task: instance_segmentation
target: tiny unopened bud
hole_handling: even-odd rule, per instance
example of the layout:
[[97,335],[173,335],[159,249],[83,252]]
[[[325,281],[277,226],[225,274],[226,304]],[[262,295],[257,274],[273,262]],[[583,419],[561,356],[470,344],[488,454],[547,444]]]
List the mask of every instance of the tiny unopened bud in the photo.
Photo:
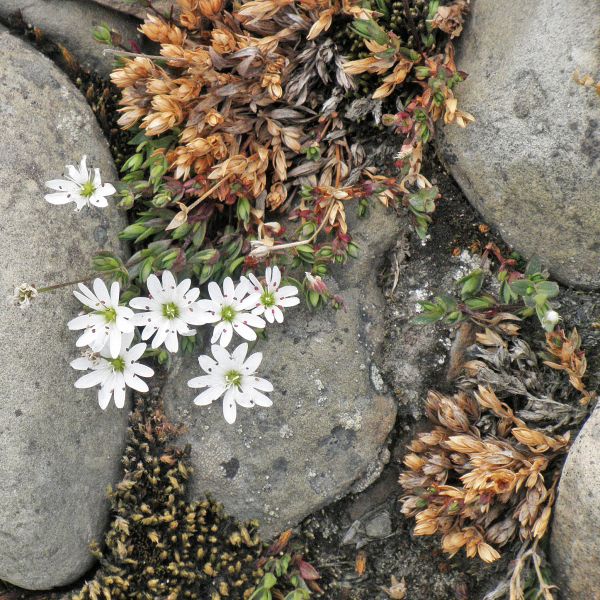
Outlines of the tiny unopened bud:
[[273,221],[275,222],[268,222],[264,223],[264,227],[272,233],[276,235],[280,233],[280,232],[282,228],[281,223]]
[[271,247],[261,241],[257,240],[254,240],[250,242],[252,249],[248,256],[259,259],[269,256],[271,251]]
[[541,320],[541,323],[545,330],[549,332],[554,330],[555,327],[561,319],[560,315],[554,310],[548,310],[544,316]]
[[26,283],[22,283],[22,284],[14,288],[12,299],[14,305],[19,307],[24,310],[29,307],[33,300],[38,296],[38,292],[35,286]]
[[320,276],[313,276],[311,273],[307,272],[305,274],[307,281],[308,285],[307,286],[309,290],[314,292],[318,294],[324,295],[328,293],[328,289],[327,286]]

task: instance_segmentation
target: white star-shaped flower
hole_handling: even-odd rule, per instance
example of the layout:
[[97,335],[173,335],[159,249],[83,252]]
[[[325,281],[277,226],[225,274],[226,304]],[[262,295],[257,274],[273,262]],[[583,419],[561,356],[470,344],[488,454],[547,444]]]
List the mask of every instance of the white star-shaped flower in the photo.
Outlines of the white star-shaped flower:
[[178,335],[187,336],[195,334],[195,329],[190,329],[188,325],[201,325],[211,322],[211,315],[205,313],[197,301],[201,291],[197,288],[191,288],[191,279],[185,279],[178,284],[170,271],[165,270],[162,275],[162,284],[157,276],[153,274],[148,277],[147,284],[150,297],[138,297],[130,300],[130,306],[145,312],[136,313],[133,319],[134,324],[144,328],[142,332],[142,340],[146,340],[154,335],[151,346],[154,350],[164,343],[166,349],[175,354],[179,349]]
[[281,281],[281,273],[278,267],[274,266],[273,268],[267,267],[265,273],[266,287],[263,286],[253,273],[248,273],[250,293],[249,302],[251,298],[255,305],[251,312],[256,315],[263,315],[270,324],[276,321],[279,323],[283,322],[284,318],[282,309],[297,305],[301,302],[298,296],[298,287],[291,285],[280,287]]
[[81,283],[79,285],[79,291],[75,290],[73,295],[85,305],[92,309],[92,312],[77,317],[68,322],[68,329],[73,330],[86,329],[76,342],[77,347],[89,346],[95,352],[99,352],[108,344],[111,356],[117,357],[122,341],[122,334],[134,332],[134,325],[132,321],[134,314],[130,308],[119,305],[120,287],[118,282],[113,282],[109,292],[106,285],[102,279],[98,278],[93,281],[93,293],[88,287]]
[[266,321],[248,311],[256,305],[255,301],[246,297],[249,291],[247,279],[240,281],[238,285],[234,286],[232,279],[228,276],[223,283],[223,292],[216,282],[209,282],[208,289],[210,300],[204,299],[198,302],[202,311],[207,315],[207,323],[216,323],[211,340],[213,344],[218,342],[222,347],[227,347],[233,336],[234,331],[243,338],[250,341],[256,340],[257,336],[254,329],[263,329]]
[[78,370],[90,370],[75,382],[75,388],[87,388],[99,386],[98,399],[101,409],[105,410],[113,396],[117,408],[123,408],[126,395],[126,386],[141,392],[148,392],[148,384],[140,377],[151,377],[154,373],[153,369],[136,361],[144,354],[147,345],[143,342],[129,348],[134,336],[133,332],[122,335],[121,345],[117,356],[113,357],[109,351],[108,347],[103,348],[99,356],[84,356],[72,361],[71,366]]
[[187,381],[190,388],[207,388],[194,399],[195,404],[201,406],[208,405],[223,395],[223,413],[226,421],[231,424],[235,422],[237,411],[237,404],[248,409],[256,405],[267,407],[271,406],[272,402],[263,392],[273,392],[273,385],[267,380],[254,375],[262,360],[262,353],[255,353],[246,358],[248,343],[242,343],[230,354],[224,347],[214,344],[211,349],[214,359],[206,355],[202,355],[198,358],[200,366],[206,374]]
[[65,179],[58,179],[47,181],[45,185],[56,192],[45,195],[45,200],[52,204],[59,205],[74,202],[76,206],[75,210],[79,211],[87,205],[91,205],[101,208],[108,206],[107,197],[116,193],[114,186],[109,183],[102,184],[99,169],[88,169],[86,163],[86,156],[83,155],[79,168],[72,165],[66,165],[67,174]]

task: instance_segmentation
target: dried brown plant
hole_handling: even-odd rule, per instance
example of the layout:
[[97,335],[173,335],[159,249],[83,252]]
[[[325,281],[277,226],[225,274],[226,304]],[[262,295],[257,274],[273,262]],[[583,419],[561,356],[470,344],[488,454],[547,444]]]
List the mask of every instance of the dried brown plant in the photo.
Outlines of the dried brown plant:
[[[592,396],[583,383],[586,363],[576,330],[567,336],[561,331],[547,335],[547,351],[560,360],[556,362],[544,361],[547,353],[541,353],[541,361],[528,344],[512,331],[489,327],[478,332],[476,344],[470,349],[471,359],[464,364],[464,375],[458,384],[460,390],[452,396],[431,391],[426,401],[427,416],[434,426],[431,430],[418,434],[408,447],[410,452],[403,458],[406,469],[399,479],[406,492],[402,512],[416,521],[415,535],[441,534],[443,550],[452,556],[464,547],[468,557],[478,556],[486,562],[493,562],[501,556],[498,549],[517,539],[529,547],[546,535],[563,460],[570,443],[570,428],[581,423],[587,412],[578,402],[580,393],[587,399]],[[568,381],[560,377],[561,370],[567,373]]]

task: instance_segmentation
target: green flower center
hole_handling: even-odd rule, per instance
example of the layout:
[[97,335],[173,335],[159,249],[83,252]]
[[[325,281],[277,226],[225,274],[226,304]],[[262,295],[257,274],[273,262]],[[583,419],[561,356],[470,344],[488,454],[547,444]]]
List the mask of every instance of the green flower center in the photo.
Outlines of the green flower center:
[[230,306],[224,306],[221,311],[221,317],[224,321],[231,322],[233,321],[236,315],[236,311]]
[[175,319],[180,315],[178,306],[174,303],[167,303],[169,304],[164,304],[162,308],[163,316],[169,319]]
[[124,359],[121,357],[116,357],[118,358],[110,359],[109,363],[110,362],[112,366],[114,371],[119,372],[123,372],[125,369],[126,364]]
[[105,319],[107,323],[115,322],[116,320],[117,314],[115,309],[111,307],[110,307],[101,312],[102,315]]
[[276,305],[276,299],[274,293],[273,293],[269,291],[264,291],[260,298],[260,301],[263,306],[267,308],[270,308]]
[[81,187],[80,191],[80,195],[86,198],[90,198],[94,193],[96,189],[94,185],[91,181],[86,181]]
[[225,379],[229,387],[235,386],[239,388],[241,384],[242,374],[234,370],[229,370],[225,375]]

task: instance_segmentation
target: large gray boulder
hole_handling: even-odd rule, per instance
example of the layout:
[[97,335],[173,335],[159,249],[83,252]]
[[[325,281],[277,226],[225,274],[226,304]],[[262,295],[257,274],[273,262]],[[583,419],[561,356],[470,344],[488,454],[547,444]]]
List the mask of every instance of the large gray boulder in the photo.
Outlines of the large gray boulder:
[[41,286],[74,280],[90,273],[90,258],[101,249],[119,250],[115,242],[125,220],[114,207],[73,212],[74,205],[54,206],[44,201],[44,181],[61,176],[65,165],[76,162],[85,153],[91,163],[100,168],[105,180],[116,180],[117,175],[106,143],[87,104],[62,72],[23,42],[0,29],[0,114],[3,126],[3,142],[0,148],[0,294],[3,304],[0,314],[0,525],[0,579],[34,590],[64,585],[83,575],[92,563],[88,545],[94,540],[101,541],[108,512],[106,486],[118,479],[128,412],[111,407],[104,413],[99,407],[94,390],[76,390],[73,385],[78,376],[68,363],[79,354],[75,347],[76,333],[68,331],[66,323],[82,308],[73,296],[71,286],[52,293],[41,294],[25,312],[9,301],[14,286],[27,282]]
[[586,423],[576,439],[568,455],[561,477],[553,521],[550,549],[554,576],[561,589],[561,597],[567,600],[592,600],[600,598],[600,570],[599,566],[600,548],[600,410],[596,409]]
[[19,13],[27,25],[31,25],[40,29],[42,33],[66,47],[76,58],[83,67],[98,72],[104,76],[108,76],[114,62],[114,55],[103,52],[107,47],[95,41],[92,35],[93,28],[105,23],[114,31],[122,36],[123,44],[128,47],[129,40],[140,41],[142,36],[137,30],[139,22],[133,18],[87,0],[0,0],[0,17],[3,21],[16,22]]
[[386,390],[377,366],[379,359],[378,350],[384,335],[384,300],[377,284],[377,274],[385,253],[403,230],[393,212],[376,206],[368,219],[350,227],[362,249],[361,257],[337,271],[331,283],[333,291],[343,296],[347,308],[337,311],[328,308],[314,312],[301,305],[287,310],[285,323],[268,328],[268,339],[256,345],[264,355],[259,375],[269,378],[274,386],[272,408],[240,409],[234,426],[224,422],[220,400],[207,407],[197,407],[192,403],[197,391],[187,387],[187,381],[201,373],[196,357],[177,357],[163,393],[168,415],[176,422],[182,422],[188,429],[181,441],[191,443],[194,471],[191,494],[198,499],[208,493],[224,504],[227,511],[237,517],[261,519],[263,535],[268,536],[300,521],[303,517],[349,492],[363,488],[377,477],[389,456],[385,443],[395,423],[396,403]]
[[458,44],[457,65],[470,75],[457,89],[459,107],[473,114],[477,121],[464,130],[457,127],[443,128],[439,149],[455,178],[471,202],[508,242],[527,256],[538,255],[545,260],[553,274],[563,282],[577,286],[596,287],[600,285],[600,215],[598,179],[600,174],[600,99],[593,90],[576,84],[572,77],[575,71],[600,77],[600,52],[598,48],[598,32],[600,28],[600,3],[596,0],[544,0],[511,4],[494,0],[472,0],[472,13]]

